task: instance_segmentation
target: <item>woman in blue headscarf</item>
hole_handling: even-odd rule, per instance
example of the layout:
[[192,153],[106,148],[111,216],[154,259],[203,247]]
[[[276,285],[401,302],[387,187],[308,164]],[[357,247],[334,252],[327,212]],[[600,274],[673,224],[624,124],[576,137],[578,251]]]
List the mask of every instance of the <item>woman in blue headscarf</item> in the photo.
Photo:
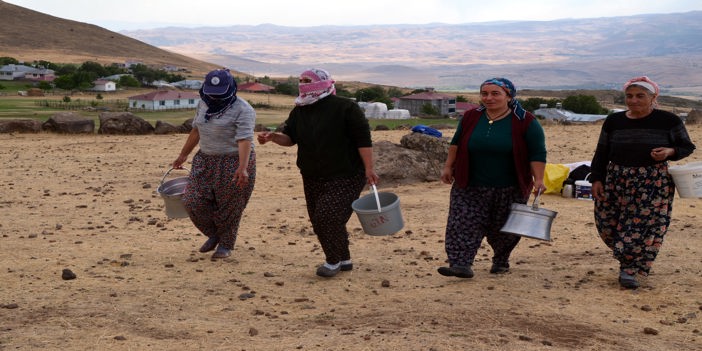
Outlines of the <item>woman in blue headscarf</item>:
[[441,174],[442,182],[452,184],[449,213],[445,237],[445,249],[447,253],[449,266],[439,268],[438,272],[443,275],[464,278],[472,278],[474,274],[472,267],[475,257],[484,237],[493,250],[491,273],[499,274],[508,272],[510,254],[520,240],[520,236],[499,232],[508,217],[512,203],[526,203],[531,193],[546,190],[543,181],[546,159],[545,135],[542,128],[533,115],[522,108],[516,98],[516,90],[512,82],[504,78],[491,78],[480,85],[481,106],[465,113],[451,142],[447,159]]
[[183,202],[194,225],[208,238],[198,251],[205,253],[215,249],[211,259],[222,259],[230,256],[237,238],[241,217],[253,191],[256,174],[256,158],[252,143],[256,114],[250,104],[236,95],[237,89],[236,81],[227,69],[218,69],[208,73],[200,91],[201,101],[198,106],[192,125],[192,130],[178,157],[172,164],[173,168],[180,168],[194,148],[199,144],[199,151],[194,155],[188,184],[183,195]]

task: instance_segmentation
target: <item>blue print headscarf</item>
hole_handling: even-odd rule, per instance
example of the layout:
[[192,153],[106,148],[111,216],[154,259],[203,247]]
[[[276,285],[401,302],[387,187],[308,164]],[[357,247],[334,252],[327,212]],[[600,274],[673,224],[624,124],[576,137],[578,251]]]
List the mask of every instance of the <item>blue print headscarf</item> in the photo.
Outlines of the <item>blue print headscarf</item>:
[[[508,106],[518,118],[520,120],[524,120],[526,115],[526,111],[520,104],[516,98],[517,91],[513,83],[509,80],[505,78],[498,77],[487,80],[481,84],[481,88],[485,85],[496,85],[502,88],[512,99],[508,102]],[[482,105],[479,109],[480,110],[486,109]]]

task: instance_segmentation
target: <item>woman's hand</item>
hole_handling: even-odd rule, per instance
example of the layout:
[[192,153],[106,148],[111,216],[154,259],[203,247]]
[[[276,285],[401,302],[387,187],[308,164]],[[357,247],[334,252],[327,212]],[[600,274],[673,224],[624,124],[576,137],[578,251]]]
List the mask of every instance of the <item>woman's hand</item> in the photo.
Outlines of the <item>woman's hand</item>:
[[600,201],[602,201],[605,199],[605,195],[603,183],[600,181],[594,181],[596,182],[592,183],[591,190],[592,196],[596,199]]
[[651,150],[651,156],[654,160],[659,162],[664,161],[669,158],[675,155],[675,149],[671,148],[663,147],[659,147]]
[[172,168],[177,169],[181,169],[183,168],[182,165],[187,160],[187,156],[185,156],[179,155],[177,159],[176,160],[172,162]]
[[534,179],[533,191],[534,195],[541,194],[543,194],[547,189],[547,188],[543,182],[543,179],[536,179],[535,181]]
[[246,168],[241,166],[236,169],[234,176],[234,179],[237,185],[238,186],[242,187],[248,184],[249,180],[249,175]]
[[454,180],[453,173],[453,168],[450,166],[444,166],[444,167],[441,172],[440,178],[443,183],[448,184],[452,184]]
[[379,176],[375,173],[376,172],[372,169],[365,171],[365,174],[368,184],[373,185],[377,184],[379,181]]
[[267,132],[262,132],[257,135],[257,139],[259,143],[260,144],[264,144],[272,140],[273,138],[273,133],[269,131],[265,131]]

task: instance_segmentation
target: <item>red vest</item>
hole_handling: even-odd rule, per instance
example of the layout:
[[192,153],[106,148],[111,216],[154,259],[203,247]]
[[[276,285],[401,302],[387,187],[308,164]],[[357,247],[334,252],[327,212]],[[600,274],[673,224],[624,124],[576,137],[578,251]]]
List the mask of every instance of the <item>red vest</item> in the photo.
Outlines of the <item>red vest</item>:
[[[533,188],[533,179],[525,135],[529,125],[534,118],[533,114],[527,112],[525,118],[521,120],[513,113],[509,114],[512,119],[512,136],[514,163],[517,174],[519,187],[526,200],[528,198]],[[468,186],[470,177],[468,143],[474,129],[483,113],[483,110],[473,109],[465,112],[461,122],[461,127],[462,131],[457,149],[456,157],[453,169],[455,182],[459,187],[464,188]]]

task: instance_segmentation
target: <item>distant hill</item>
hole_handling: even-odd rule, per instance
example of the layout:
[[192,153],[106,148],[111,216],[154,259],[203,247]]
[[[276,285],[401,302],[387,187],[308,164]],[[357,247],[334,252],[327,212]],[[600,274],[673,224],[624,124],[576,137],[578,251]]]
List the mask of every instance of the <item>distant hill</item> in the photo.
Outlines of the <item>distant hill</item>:
[[89,60],[103,64],[122,63],[128,60],[132,60],[159,67],[170,65],[184,68],[196,77],[203,77],[209,70],[220,67],[218,64],[210,63],[155,47],[130,37],[93,25],[59,18],[0,1],[0,56],[6,56],[30,63],[36,60],[44,60],[56,63],[74,63],[79,64]]
[[546,21],[532,21],[450,24],[352,26],[284,27],[272,25],[188,28],[167,28],[121,32],[127,35],[159,47],[230,67],[255,75],[290,76],[312,65],[325,67],[338,79],[412,87],[432,86],[438,89],[475,89],[483,80],[495,76],[505,76],[512,79],[519,87],[537,89],[619,89],[624,81],[634,76],[645,74],[660,82],[668,93],[697,92],[702,96],[702,10],[686,13]]

